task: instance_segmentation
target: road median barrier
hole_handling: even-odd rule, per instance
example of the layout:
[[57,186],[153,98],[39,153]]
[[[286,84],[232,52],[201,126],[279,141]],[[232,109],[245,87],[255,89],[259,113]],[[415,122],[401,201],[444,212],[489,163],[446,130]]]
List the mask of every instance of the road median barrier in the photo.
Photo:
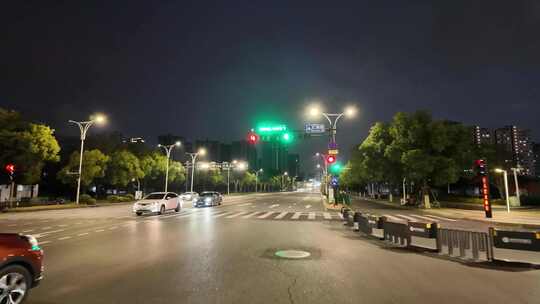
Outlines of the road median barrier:
[[497,261],[516,262],[540,265],[540,232],[528,230],[508,230],[489,228],[489,232],[485,232],[443,228],[436,222],[409,221],[406,223],[389,221],[387,217],[364,213],[358,211],[354,212],[347,208],[342,208],[341,212],[346,226],[352,226],[354,231],[378,238],[399,247],[412,248],[418,248],[436,252],[441,255],[473,262]]
[[526,230],[506,230],[494,228],[489,228],[489,234],[493,244],[494,256],[496,253],[496,259],[500,260],[516,262],[527,262],[540,265],[540,231]]
[[436,242],[438,230],[438,223],[434,222],[425,222],[409,221],[407,223],[410,236],[411,246],[424,248],[428,249],[437,250],[437,246]]
[[407,224],[403,223],[399,223],[387,221],[385,216],[383,219],[383,224],[384,240],[403,247],[407,247],[411,244],[410,237],[410,233]]

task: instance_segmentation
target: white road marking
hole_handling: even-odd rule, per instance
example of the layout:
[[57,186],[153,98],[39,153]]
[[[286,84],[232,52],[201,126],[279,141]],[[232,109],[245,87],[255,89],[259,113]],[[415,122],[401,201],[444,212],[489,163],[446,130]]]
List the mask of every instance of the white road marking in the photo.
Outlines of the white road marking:
[[83,224],[83,222],[77,222],[74,224],[78,225]]
[[299,219],[302,214],[301,212],[295,212],[291,218],[292,219],[294,220]]
[[72,237],[70,236],[64,236],[66,237],[61,237],[57,239],[59,240],[64,240],[69,239]]
[[26,233],[34,231],[33,229],[31,229],[22,231],[24,233]]
[[62,225],[58,225],[58,227],[66,227],[69,225],[65,224],[60,224]]
[[417,215],[410,214],[412,215],[409,215],[423,220],[432,221],[434,221],[434,219],[428,217]]
[[257,217],[259,219],[263,219],[268,217],[274,213],[275,212],[267,212]]
[[214,215],[213,218],[217,218],[228,215],[232,214],[234,212],[226,212],[216,215]]
[[391,220],[403,222],[401,221],[405,221],[403,219],[389,215],[384,215],[385,217]]
[[409,216],[400,214],[396,214],[395,216],[403,218],[410,221],[416,221],[418,220]]
[[7,225],[9,227],[13,227],[18,225],[16,224],[11,224]]
[[66,230],[64,229],[60,229],[58,230],[52,231],[48,231],[38,234],[37,234],[33,236],[37,238],[41,237],[51,234],[59,232],[62,232]]
[[241,217],[245,219],[249,218],[258,213],[259,212],[253,212],[243,216]]
[[234,214],[226,216],[225,218],[234,218],[239,216],[242,215],[246,214],[248,212],[239,212]]
[[332,218],[330,213],[328,212],[323,212],[323,215],[324,219],[329,220],[333,219]]
[[308,220],[315,220],[316,216],[314,212],[309,212],[308,216]]
[[441,220],[455,222],[458,220],[447,218],[431,215],[425,215],[427,217]]
[[246,203],[238,205],[239,206],[248,206],[253,204],[251,203]]
[[97,229],[99,230],[95,230],[95,232],[103,232],[106,230],[102,229]]
[[290,206],[289,204],[288,208],[292,208],[291,204]]
[[312,207],[311,205],[306,205],[305,208],[308,209]]
[[52,242],[50,241],[39,241],[39,245],[42,245],[47,244]]
[[269,207],[270,208],[274,208],[279,206],[279,204],[274,204]]
[[112,226],[114,227],[110,227],[109,230],[114,230],[118,228],[117,226]]
[[87,232],[83,233],[78,234],[78,236],[84,236],[90,234]]
[[52,227],[48,226],[47,227],[43,227],[40,229],[45,230],[52,229]]
[[282,212],[273,219],[281,219],[285,217],[288,213],[289,212]]

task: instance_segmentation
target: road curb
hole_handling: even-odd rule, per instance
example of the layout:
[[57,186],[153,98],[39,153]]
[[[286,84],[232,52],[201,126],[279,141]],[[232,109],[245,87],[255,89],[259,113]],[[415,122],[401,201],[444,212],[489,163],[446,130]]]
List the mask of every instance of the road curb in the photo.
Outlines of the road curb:
[[531,224],[507,222],[496,221],[492,221],[474,218],[462,217],[459,219],[464,220],[472,221],[490,224],[501,225],[512,226],[512,227],[528,229],[540,229],[540,224]]
[[89,208],[108,207],[124,205],[130,205],[134,203],[132,202],[127,202],[123,203],[112,203],[93,205],[83,205],[72,207],[62,207],[46,209],[34,209],[36,210],[28,209],[25,210],[11,209],[1,211],[1,213],[24,213],[31,212],[29,213],[36,212],[50,211],[59,210],[80,209]]

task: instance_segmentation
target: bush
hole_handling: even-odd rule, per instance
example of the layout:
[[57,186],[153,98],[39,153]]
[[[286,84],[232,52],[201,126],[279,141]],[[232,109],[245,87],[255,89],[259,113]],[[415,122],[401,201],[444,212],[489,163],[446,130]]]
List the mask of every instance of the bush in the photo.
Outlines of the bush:
[[106,200],[112,203],[129,202],[134,200],[134,196],[132,194],[128,194],[124,196],[116,195],[108,195],[106,198]]
[[533,205],[540,206],[540,196],[520,196],[521,204],[524,205],[529,205],[529,206]]
[[88,205],[92,205],[96,204],[96,199],[92,198],[90,195],[86,194],[82,194],[81,196],[80,194],[79,201],[80,203],[84,203]]

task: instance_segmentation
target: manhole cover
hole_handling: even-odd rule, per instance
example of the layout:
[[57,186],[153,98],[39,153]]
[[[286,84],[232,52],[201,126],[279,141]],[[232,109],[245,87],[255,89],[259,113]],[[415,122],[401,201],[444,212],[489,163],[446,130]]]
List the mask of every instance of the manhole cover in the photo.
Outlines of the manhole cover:
[[311,255],[310,253],[306,251],[296,250],[281,250],[276,252],[275,251],[275,255],[281,258],[296,259],[300,259],[310,257]]

